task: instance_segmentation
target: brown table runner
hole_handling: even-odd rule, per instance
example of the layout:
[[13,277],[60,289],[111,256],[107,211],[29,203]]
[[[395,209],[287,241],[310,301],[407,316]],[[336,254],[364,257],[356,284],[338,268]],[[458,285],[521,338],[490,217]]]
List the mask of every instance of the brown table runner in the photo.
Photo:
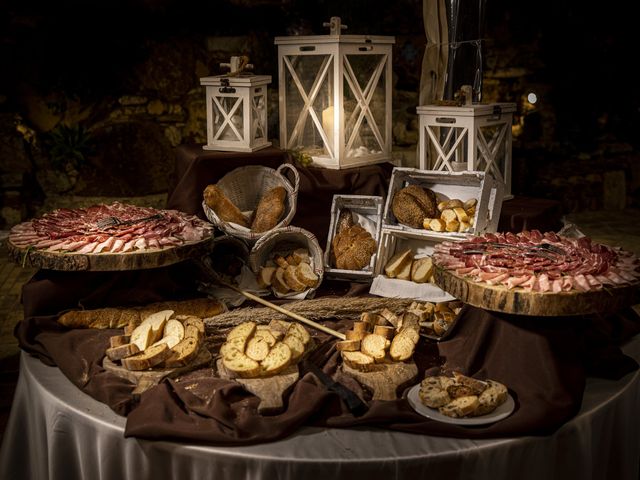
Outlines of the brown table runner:
[[[506,384],[516,401],[516,410],[510,417],[492,425],[469,428],[435,422],[416,414],[405,401],[372,402],[367,413],[357,418],[350,414],[337,395],[326,390],[313,374],[306,374],[295,385],[287,399],[285,412],[274,416],[260,416],[256,411],[258,400],[234,382],[211,377],[211,369],[201,369],[178,380],[167,380],[143,394],[138,404],[131,395],[132,384],[103,370],[100,365],[110,337],[116,330],[67,330],[56,323],[56,313],[82,305],[86,307],[143,304],[162,299],[179,298],[195,294],[189,287],[197,278],[197,270],[187,262],[173,267],[136,272],[64,274],[40,271],[22,290],[26,317],[15,329],[21,348],[58,367],[80,389],[123,415],[128,415],[125,435],[153,439],[168,438],[227,445],[266,442],[290,435],[303,424],[342,428],[363,425],[434,435],[473,438],[550,434],[575,415],[580,406],[587,374],[616,378],[638,367],[636,362],[622,354],[617,346],[619,342],[640,331],[640,321],[632,310],[605,317],[550,318],[520,317],[490,313],[473,307],[465,307],[451,339],[439,344],[422,341],[415,357],[422,377],[425,370],[443,365],[480,377],[494,378]],[[334,348],[323,348],[312,359],[330,375],[336,371],[338,357]],[[358,393],[367,396],[353,379],[338,376],[341,381]],[[314,332],[321,346],[334,341],[321,332]],[[338,329],[347,329],[347,323],[328,320],[328,325]]]

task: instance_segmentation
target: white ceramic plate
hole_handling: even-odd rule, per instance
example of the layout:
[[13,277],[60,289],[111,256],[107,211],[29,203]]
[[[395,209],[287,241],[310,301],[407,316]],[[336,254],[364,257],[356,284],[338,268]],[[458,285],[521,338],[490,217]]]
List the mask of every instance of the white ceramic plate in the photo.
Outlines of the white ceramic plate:
[[420,383],[408,390],[407,399],[412,408],[418,413],[428,418],[444,423],[469,426],[474,425],[483,425],[493,423],[508,417],[513,411],[515,407],[515,401],[509,393],[507,400],[492,412],[478,417],[458,418],[449,417],[440,413],[437,409],[429,408],[422,403],[419,397]]

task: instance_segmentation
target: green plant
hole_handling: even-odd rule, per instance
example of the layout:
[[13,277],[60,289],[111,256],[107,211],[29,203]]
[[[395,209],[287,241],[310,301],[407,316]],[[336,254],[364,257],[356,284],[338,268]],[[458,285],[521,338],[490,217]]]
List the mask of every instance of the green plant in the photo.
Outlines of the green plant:
[[91,135],[87,129],[80,125],[75,125],[69,126],[62,124],[48,134],[45,142],[49,149],[49,153],[53,167],[64,169],[71,167],[77,171],[81,166],[87,162],[87,158],[94,153]]
[[311,155],[305,152],[301,149],[293,149],[288,151],[295,163],[302,167],[307,167],[311,165],[313,161]]

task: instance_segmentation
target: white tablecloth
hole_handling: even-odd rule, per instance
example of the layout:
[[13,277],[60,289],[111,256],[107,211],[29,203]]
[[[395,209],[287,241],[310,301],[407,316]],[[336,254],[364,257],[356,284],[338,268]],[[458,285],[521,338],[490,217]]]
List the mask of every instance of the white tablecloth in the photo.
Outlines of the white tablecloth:
[[[471,440],[436,437],[372,429],[327,429],[303,428],[296,434],[278,442],[242,447],[223,447],[201,446],[161,441],[149,441],[123,437],[125,419],[77,389],[58,369],[46,366],[38,360],[23,353],[19,380],[11,413],[0,451],[0,479],[82,479],[93,480],[106,479],[159,480],[167,478],[200,480],[283,479],[382,479],[386,480],[419,478],[474,479],[545,479],[595,479],[638,480],[640,461],[640,372],[632,372],[619,381],[588,379],[580,414],[549,437],[522,437],[510,439]],[[640,360],[640,336],[625,347],[626,353]]]

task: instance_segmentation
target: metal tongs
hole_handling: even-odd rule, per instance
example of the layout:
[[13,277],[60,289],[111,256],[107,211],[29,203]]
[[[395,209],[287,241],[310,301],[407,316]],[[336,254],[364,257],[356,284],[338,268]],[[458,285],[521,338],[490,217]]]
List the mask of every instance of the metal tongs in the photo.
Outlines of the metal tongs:
[[131,220],[127,220],[123,221],[116,217],[115,216],[105,217],[101,219],[96,222],[96,226],[101,229],[117,226],[121,226],[132,225],[152,220],[165,218],[159,213],[154,215],[137,219]]

